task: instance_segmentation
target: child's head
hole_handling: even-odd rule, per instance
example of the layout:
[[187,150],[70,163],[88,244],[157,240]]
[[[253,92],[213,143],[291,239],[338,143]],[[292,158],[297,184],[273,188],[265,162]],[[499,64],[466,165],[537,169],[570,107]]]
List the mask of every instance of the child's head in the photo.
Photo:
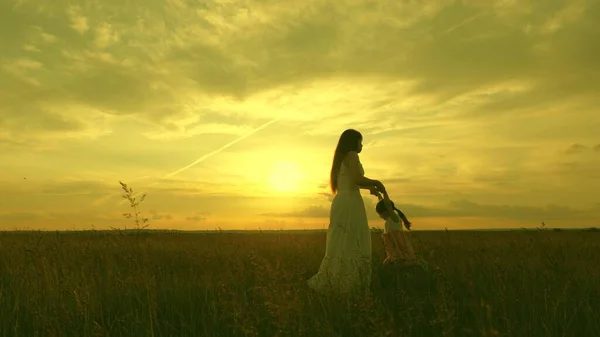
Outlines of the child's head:
[[[385,205],[384,200],[380,200],[376,205],[376,211],[381,218],[385,220],[386,219],[387,219],[390,215]],[[390,200],[390,203],[393,209],[395,209],[394,203]]]

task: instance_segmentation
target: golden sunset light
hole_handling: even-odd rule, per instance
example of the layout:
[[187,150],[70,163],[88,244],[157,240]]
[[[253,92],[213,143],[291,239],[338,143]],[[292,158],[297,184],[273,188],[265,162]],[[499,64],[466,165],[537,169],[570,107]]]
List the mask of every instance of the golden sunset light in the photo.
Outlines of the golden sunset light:
[[[598,1],[429,1],[425,3],[401,1],[205,1],[47,1],[9,0],[0,2],[0,229],[79,229],[123,227],[129,222],[121,215],[130,209],[122,200],[119,180],[131,185],[136,193],[148,194],[140,209],[155,229],[327,229],[331,194],[328,184],[334,148],[342,131],[352,127],[364,135],[361,161],[367,177],[383,181],[393,199],[420,229],[537,227],[542,221],[554,227],[587,227],[597,225],[600,215],[600,25]],[[362,190],[371,226],[382,226],[373,206],[377,200]]]
[[296,164],[289,162],[277,162],[274,167],[269,176],[269,180],[273,187],[276,191],[291,192],[297,192],[301,187],[300,185],[302,181],[303,175],[301,171],[298,168]]

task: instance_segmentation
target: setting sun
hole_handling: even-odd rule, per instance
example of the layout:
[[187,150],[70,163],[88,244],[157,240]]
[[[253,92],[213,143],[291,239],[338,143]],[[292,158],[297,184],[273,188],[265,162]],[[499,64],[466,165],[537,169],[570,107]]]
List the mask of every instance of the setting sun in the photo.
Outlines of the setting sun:
[[278,162],[274,164],[269,176],[269,181],[272,187],[275,191],[282,192],[292,192],[300,190],[300,184],[303,178],[303,174],[296,164],[292,162]]

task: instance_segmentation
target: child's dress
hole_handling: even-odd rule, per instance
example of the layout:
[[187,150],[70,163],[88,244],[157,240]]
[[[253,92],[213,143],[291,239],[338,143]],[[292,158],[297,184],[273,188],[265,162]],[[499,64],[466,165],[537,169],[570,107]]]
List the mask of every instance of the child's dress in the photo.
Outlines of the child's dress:
[[385,223],[385,230],[382,236],[384,247],[387,255],[384,264],[400,260],[406,262],[416,260],[413,247],[407,236],[405,230],[404,232],[402,223],[393,221],[390,216]]

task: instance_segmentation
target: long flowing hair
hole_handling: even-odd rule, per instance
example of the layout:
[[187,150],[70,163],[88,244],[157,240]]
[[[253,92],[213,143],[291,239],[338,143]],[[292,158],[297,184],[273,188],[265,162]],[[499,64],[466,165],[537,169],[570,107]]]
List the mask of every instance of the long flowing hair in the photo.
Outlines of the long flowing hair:
[[338,183],[337,178],[344,158],[347,153],[351,151],[357,151],[362,137],[361,133],[353,129],[346,129],[341,135],[337,144],[334,155],[330,175],[330,186],[333,193],[337,193],[338,187]]

